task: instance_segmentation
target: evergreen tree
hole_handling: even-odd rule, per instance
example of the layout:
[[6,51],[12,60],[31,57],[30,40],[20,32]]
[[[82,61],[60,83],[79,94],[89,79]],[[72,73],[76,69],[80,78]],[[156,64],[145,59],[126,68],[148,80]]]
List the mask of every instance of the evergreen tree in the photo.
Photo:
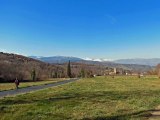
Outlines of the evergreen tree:
[[31,73],[31,77],[34,82],[36,79],[36,72],[34,68]]
[[85,71],[83,67],[80,72],[82,78],[85,78]]
[[67,68],[67,75],[70,79],[72,77],[71,70],[71,65],[69,60]]

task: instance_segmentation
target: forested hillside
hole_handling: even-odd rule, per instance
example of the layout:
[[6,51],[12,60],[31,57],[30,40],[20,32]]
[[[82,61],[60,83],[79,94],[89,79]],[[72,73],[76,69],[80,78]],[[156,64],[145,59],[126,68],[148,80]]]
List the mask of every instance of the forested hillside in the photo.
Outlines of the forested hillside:
[[14,54],[2,53],[1,51],[0,56],[0,77],[1,81],[3,80],[7,81],[10,80],[14,80],[16,77],[21,80],[31,80],[32,78],[32,72],[35,71],[36,75],[36,80],[40,79],[44,79],[50,77],[52,77],[52,73],[55,69],[55,66],[53,65],[47,64],[37,60],[19,55]]

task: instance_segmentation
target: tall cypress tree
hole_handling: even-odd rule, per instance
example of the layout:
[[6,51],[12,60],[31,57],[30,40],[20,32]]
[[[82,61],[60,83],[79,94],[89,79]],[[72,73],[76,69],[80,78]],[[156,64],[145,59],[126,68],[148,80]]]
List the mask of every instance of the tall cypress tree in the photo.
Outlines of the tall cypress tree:
[[34,68],[31,73],[32,80],[35,81],[36,79],[36,72]]
[[72,75],[71,72],[71,65],[69,60],[67,68],[67,75],[70,79]]
[[82,78],[85,78],[85,71],[83,67],[80,72]]

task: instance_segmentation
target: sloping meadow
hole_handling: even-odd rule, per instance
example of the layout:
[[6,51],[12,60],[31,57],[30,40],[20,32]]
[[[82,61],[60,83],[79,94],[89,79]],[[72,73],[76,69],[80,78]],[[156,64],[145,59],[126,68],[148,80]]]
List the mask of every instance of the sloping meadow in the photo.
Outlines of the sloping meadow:
[[130,76],[117,76],[113,78],[109,76],[107,77],[101,77],[82,79],[76,82],[71,83],[53,88],[52,88],[14,97],[5,98],[0,100],[0,114],[1,120],[11,120],[9,119],[15,120],[19,119],[28,120],[63,120],[67,119],[72,120],[104,120],[129,120],[127,119],[136,120],[144,120],[148,118],[152,114],[150,114],[153,109],[160,104],[160,79],[154,76],[149,76],[141,78]]

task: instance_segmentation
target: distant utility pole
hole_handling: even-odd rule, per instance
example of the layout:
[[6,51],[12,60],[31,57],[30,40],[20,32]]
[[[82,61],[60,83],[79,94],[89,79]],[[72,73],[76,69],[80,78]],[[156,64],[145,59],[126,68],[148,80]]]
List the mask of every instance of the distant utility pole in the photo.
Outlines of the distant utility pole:
[[67,75],[70,79],[72,77],[71,70],[71,65],[69,60],[67,68]]

